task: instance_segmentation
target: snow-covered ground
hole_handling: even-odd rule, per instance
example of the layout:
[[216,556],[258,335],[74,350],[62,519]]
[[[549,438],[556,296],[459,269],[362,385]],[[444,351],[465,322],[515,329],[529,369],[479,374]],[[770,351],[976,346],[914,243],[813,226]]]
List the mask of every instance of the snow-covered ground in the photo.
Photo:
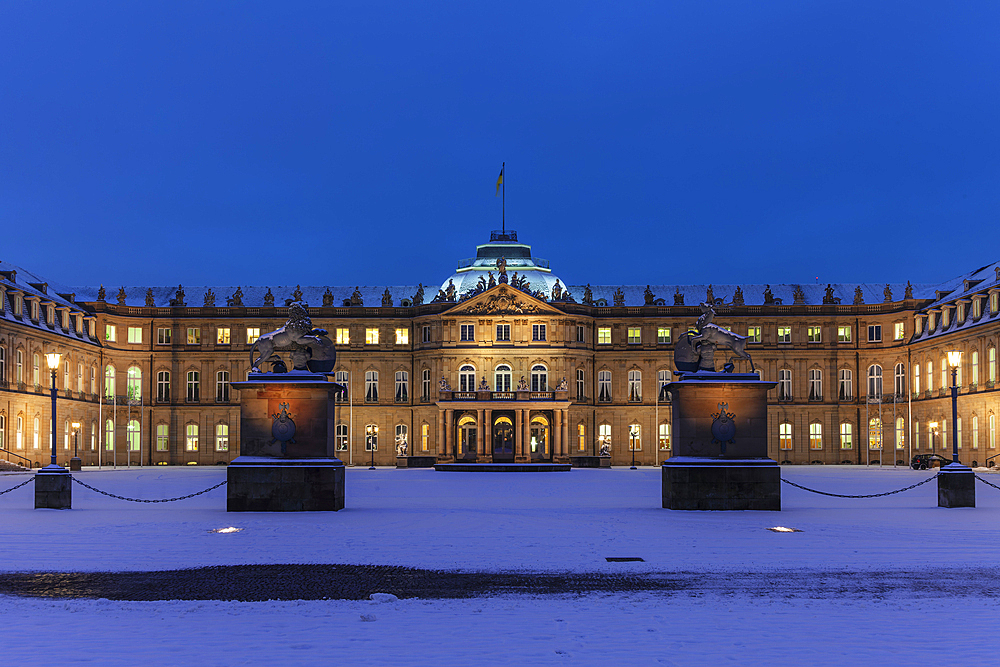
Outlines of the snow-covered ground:
[[[824,497],[783,485],[782,512],[677,512],[660,509],[660,469],[574,470],[568,473],[498,474],[355,468],[347,470],[347,509],[338,513],[226,514],[224,487],[189,500],[163,504],[130,504],[74,486],[74,511],[32,510],[32,485],[0,497],[0,571],[148,570],[245,563],[354,563],[471,570],[496,570],[697,572],[749,582],[789,572],[856,571],[859,585],[881,573],[967,570],[977,583],[956,596],[891,589],[870,598],[821,590],[769,595],[749,584],[745,593],[692,592],[689,597],[648,593],[593,594],[569,597],[506,597],[466,600],[223,602],[128,602],[0,598],[6,636],[7,664],[59,664],[81,660],[102,664],[394,664],[698,664],[995,664],[1000,593],[996,556],[1000,540],[1000,491],[977,482],[977,509],[937,509],[935,481],[894,496],[858,500]],[[81,472],[85,482],[120,495],[148,498],[172,497],[201,490],[225,478],[224,468],[136,468]],[[793,466],[782,468],[784,478],[828,492],[860,494],[900,489],[934,473],[907,470]],[[642,556],[644,563],[607,563],[607,556]],[[0,492],[25,478],[18,475],[0,475]],[[773,533],[767,527],[790,526],[803,532]],[[243,530],[224,534],[209,532],[229,525]],[[999,485],[1000,475],[979,473]]]

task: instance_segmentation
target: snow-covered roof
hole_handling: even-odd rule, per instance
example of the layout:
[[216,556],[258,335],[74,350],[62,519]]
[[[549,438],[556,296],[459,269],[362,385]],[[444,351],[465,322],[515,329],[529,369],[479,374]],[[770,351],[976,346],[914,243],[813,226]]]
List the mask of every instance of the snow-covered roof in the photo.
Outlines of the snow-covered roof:
[[44,312],[36,319],[32,320],[26,302],[35,297],[41,305],[54,304],[57,309],[67,309],[72,316],[87,313],[76,301],[73,288],[57,283],[52,282],[20,267],[4,261],[0,261],[0,287],[7,292],[19,292],[23,294],[22,313],[14,313],[14,300],[10,298],[0,299],[0,319],[17,323],[24,326],[90,343],[94,342],[84,331],[76,329],[76,317],[70,317],[67,328],[62,327],[62,317],[56,316],[50,325]]

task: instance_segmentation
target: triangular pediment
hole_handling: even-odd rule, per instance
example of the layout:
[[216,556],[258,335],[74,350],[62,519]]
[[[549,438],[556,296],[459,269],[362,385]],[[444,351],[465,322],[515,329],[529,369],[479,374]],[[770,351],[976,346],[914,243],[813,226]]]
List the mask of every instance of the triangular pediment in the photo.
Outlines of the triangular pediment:
[[443,314],[452,315],[466,314],[471,315],[558,315],[563,313],[548,303],[508,285],[500,284],[455,306]]

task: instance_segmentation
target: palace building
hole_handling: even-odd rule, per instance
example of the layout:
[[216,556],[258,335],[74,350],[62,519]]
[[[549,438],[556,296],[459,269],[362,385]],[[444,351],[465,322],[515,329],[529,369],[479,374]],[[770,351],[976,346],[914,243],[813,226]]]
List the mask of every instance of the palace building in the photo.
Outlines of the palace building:
[[[85,465],[218,464],[239,455],[239,396],[229,383],[247,377],[251,346],[260,335],[284,325],[291,301],[304,302],[315,326],[327,329],[337,348],[336,380],[349,387],[349,400],[339,408],[336,426],[336,454],[348,464],[395,465],[398,447],[442,461],[567,461],[569,456],[609,451],[614,464],[656,465],[671,455],[672,418],[669,392],[676,336],[694,326],[702,301],[715,304],[716,323],[746,337],[755,370],[778,385],[769,395],[769,456],[783,463],[906,463],[914,453],[951,453],[950,349],[961,350],[958,432],[962,462],[988,466],[997,452],[997,347],[1000,330],[1000,264],[987,265],[941,284],[662,285],[618,286],[566,284],[511,231],[495,233],[436,288],[419,285],[366,287],[301,286],[125,287],[116,290],[61,285],[0,261],[0,459],[29,466],[47,463],[51,445],[51,377],[44,354],[62,353],[55,379],[58,395],[57,446],[61,465],[77,452]],[[737,372],[750,372],[749,362],[735,359]],[[716,354],[719,367],[731,356],[722,348]]]

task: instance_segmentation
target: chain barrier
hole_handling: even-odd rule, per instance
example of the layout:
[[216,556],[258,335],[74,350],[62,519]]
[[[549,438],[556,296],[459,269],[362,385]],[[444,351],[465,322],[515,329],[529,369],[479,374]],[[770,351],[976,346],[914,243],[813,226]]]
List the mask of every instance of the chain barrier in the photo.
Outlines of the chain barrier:
[[977,474],[974,473],[975,477],[980,481],[986,484],[999,490],[1000,490],[1000,486],[997,485],[992,483],[981,477]]
[[32,476],[25,481],[15,486],[0,492],[0,496],[1,495],[5,494],[22,487],[35,480],[33,476]]
[[121,496],[98,489],[72,476],[72,480],[84,487],[100,494],[125,501],[143,503],[160,503],[178,501],[191,498],[208,492],[218,488],[226,484],[228,480],[224,480],[217,484],[204,490],[175,498],[161,499],[140,499]]
[[782,482],[806,491],[822,495],[844,498],[871,498],[891,495],[907,491],[927,483],[935,479],[940,473],[912,485],[897,490],[886,492],[873,494],[855,495],[839,494],[826,492],[808,488],[804,486],[795,483],[783,478],[781,480]]

